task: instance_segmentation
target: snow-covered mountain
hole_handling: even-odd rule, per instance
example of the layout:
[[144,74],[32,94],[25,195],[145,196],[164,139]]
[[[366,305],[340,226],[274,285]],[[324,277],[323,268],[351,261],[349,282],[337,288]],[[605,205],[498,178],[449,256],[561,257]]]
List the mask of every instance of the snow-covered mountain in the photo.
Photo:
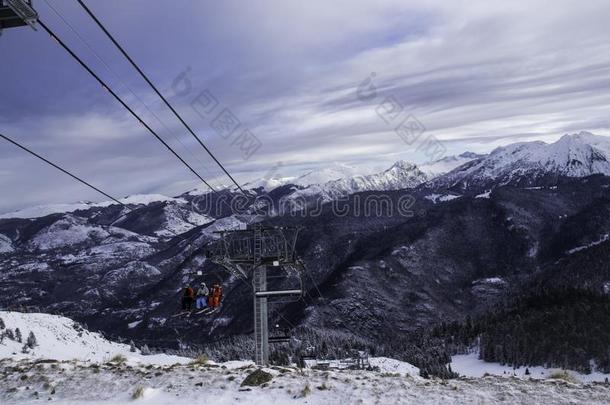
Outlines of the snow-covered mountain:
[[596,135],[586,132],[581,132],[577,134],[565,135],[555,142],[550,144],[540,141],[517,143],[495,149],[490,154],[471,161],[432,181],[430,186],[460,189],[482,189],[507,184],[523,186],[548,185],[555,185],[559,176],[574,177],[584,177],[595,174],[610,175],[610,138]]
[[434,178],[449,172],[456,168],[476,159],[484,157],[486,155],[470,152],[465,152],[458,155],[447,156],[433,162],[420,165],[420,169],[427,174],[429,178]]
[[278,173],[270,178],[265,178],[254,180],[243,185],[248,188],[256,188],[261,187],[269,192],[276,188],[289,184],[297,185],[302,187],[306,187],[315,184],[323,184],[332,181],[352,177],[359,175],[366,174],[367,169],[356,167],[341,163],[336,162],[323,167],[305,171],[303,174],[295,176],[284,176]]
[[363,191],[386,191],[413,188],[427,181],[429,177],[419,169],[416,165],[403,161],[399,161],[383,172],[367,175],[360,175],[338,179],[319,184],[312,184],[306,187],[296,191],[290,195],[290,200],[294,200],[298,198],[304,199],[317,198],[324,202],[331,201],[344,196]]
[[[247,188],[253,189],[262,188],[267,192],[286,185],[295,185],[297,189],[290,198],[305,198],[321,196],[323,201],[331,201],[339,197],[362,191],[385,191],[412,188],[424,183],[430,188],[478,189],[484,191],[498,185],[508,184],[530,186],[555,184],[557,176],[582,177],[598,173],[610,175],[610,138],[585,132],[565,136],[550,145],[540,141],[510,144],[496,149],[487,155],[466,152],[419,166],[400,160],[387,170],[371,174],[370,168],[352,166],[339,163],[309,171],[299,176],[283,176],[278,174],[270,178],[261,179],[243,184]],[[113,201],[96,203],[84,202],[69,204],[56,204],[33,207],[0,215],[0,219],[13,218],[36,218],[55,213],[64,213],[111,206]],[[157,194],[133,195],[122,199],[122,203],[136,206],[162,202],[172,206],[186,206],[191,198],[208,194],[209,189],[194,189],[175,198]],[[167,208],[167,226],[179,233],[212,220],[206,217],[188,217],[188,214]],[[8,245],[0,240],[0,249],[10,249]]]
[[[107,207],[116,203],[113,201],[105,201],[97,203],[83,201],[83,202],[59,204],[40,205],[6,213],[0,215],[0,219],[13,218],[36,218],[45,216],[56,213],[67,213],[99,207]],[[180,199],[174,198],[159,194],[138,194],[125,197],[119,200],[124,204],[129,205],[147,205],[156,202],[187,202]]]

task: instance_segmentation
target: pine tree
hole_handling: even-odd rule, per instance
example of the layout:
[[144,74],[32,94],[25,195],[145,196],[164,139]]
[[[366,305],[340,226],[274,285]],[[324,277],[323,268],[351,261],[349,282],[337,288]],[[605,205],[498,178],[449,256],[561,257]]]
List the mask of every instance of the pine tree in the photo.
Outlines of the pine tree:
[[21,332],[19,328],[16,328],[15,331],[15,340],[20,343],[22,343],[22,336]]
[[134,353],[135,352],[137,351],[135,344],[132,339],[130,342],[130,352]]
[[38,345],[37,342],[37,340],[33,332],[31,331],[28,336],[26,344],[30,349],[32,349]]
[[15,340],[15,336],[13,330],[11,329],[6,329],[6,337],[11,340]]
[[525,375],[530,375],[530,372],[528,368],[526,368],[525,373]]
[[0,318],[0,330],[4,330],[5,328],[6,327],[4,322],[2,318]]
[[150,350],[146,344],[142,347],[141,352],[141,354],[144,355],[149,355],[151,354]]

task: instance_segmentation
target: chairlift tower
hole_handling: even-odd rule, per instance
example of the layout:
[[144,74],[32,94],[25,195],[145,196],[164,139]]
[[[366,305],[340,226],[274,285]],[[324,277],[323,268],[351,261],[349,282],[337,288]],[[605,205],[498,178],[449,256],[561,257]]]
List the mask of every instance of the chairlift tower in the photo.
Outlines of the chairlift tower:
[[[268,306],[271,300],[277,297],[301,297],[303,292],[301,275],[304,269],[302,262],[295,256],[295,246],[300,227],[272,227],[255,224],[241,230],[219,231],[220,239],[209,256],[213,262],[222,266],[235,276],[252,283],[253,291],[254,315],[255,361],[256,365],[269,365],[269,345]],[[298,279],[298,288],[282,290],[268,290],[268,273],[283,273],[290,273]],[[284,338],[277,341],[285,341]]]
[[28,25],[33,29],[36,30],[35,25],[38,19],[38,13],[33,9],[31,0],[0,0],[0,35],[3,29],[23,26]]

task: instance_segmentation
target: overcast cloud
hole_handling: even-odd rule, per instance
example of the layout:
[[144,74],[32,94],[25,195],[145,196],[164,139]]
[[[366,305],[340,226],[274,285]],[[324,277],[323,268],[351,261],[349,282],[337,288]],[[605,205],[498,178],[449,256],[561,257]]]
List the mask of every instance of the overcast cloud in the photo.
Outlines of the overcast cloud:
[[[610,135],[610,30],[608,1],[396,1],[186,1],[91,1],[86,2],[162,90],[167,93],[192,126],[241,182],[248,181],[282,161],[280,171],[286,175],[332,162],[381,167],[401,158],[418,163],[427,159],[420,150],[405,144],[375,112],[376,105],[391,95],[426,127],[426,135],[441,140],[449,155],[466,151],[487,152],[499,145],[526,140],[554,141],[563,134],[586,130],[602,135]],[[43,32],[20,28],[5,30],[0,38],[0,132],[16,139],[115,195],[158,192],[173,195],[198,186],[198,180]],[[71,23],[120,77],[119,81],[62,22],[42,0],[34,1],[42,19],[99,72],[180,153],[215,185],[227,184],[227,179],[176,121],[73,0],[52,1],[53,6]],[[0,143],[0,212],[37,204],[104,199],[7,143]],[[263,143],[259,150],[245,161],[236,145],[218,135],[210,126],[210,117],[200,117],[191,107],[192,98],[206,89]],[[374,72],[375,100],[358,100],[357,87]],[[175,77],[188,70],[189,94],[176,94]],[[163,126],[140,104],[142,99],[163,120]],[[121,82],[138,93],[134,98]]]

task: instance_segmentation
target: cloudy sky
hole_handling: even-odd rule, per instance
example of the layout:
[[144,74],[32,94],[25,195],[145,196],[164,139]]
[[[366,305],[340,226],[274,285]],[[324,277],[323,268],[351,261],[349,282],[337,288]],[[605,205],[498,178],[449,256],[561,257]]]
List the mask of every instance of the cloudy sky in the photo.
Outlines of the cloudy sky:
[[[234,175],[243,182],[272,171],[287,175],[336,162],[379,168],[399,159],[420,163],[429,160],[430,145],[448,155],[465,151],[488,152],[498,145],[531,140],[553,141],[563,134],[585,130],[604,135],[610,134],[610,23],[610,2],[604,0],[560,1],[358,1],[352,0],[312,1],[261,0],[257,1],[134,0],[90,1],[86,2]],[[47,34],[24,27],[4,31],[0,37],[0,133],[10,136],[117,196],[158,192],[172,195],[199,186],[198,180],[61,49]],[[179,153],[216,186],[229,182],[115,49],[74,0],[48,0],[64,20],[43,0],[33,2],[43,20],[80,55]],[[38,204],[104,199],[2,140],[0,144],[0,212]],[[216,130],[214,118],[229,111],[241,125],[231,134]],[[426,130],[414,140],[417,126],[411,126],[410,145],[395,132],[396,127],[415,118]],[[260,141],[260,147],[246,159],[243,130]]]

